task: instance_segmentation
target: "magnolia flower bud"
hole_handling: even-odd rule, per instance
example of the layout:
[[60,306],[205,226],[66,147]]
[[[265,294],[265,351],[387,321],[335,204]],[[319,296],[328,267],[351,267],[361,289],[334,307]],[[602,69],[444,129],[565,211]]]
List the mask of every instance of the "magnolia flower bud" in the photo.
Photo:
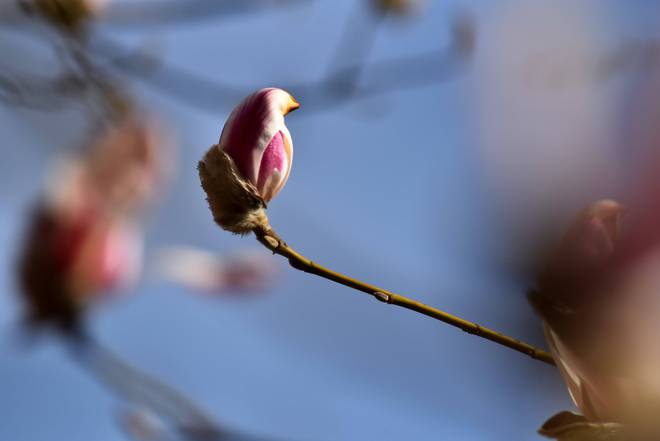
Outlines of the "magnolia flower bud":
[[284,122],[284,116],[300,106],[290,94],[280,89],[267,88],[258,91],[243,100],[234,110],[225,124],[219,143],[211,147],[198,166],[202,186],[207,194],[208,201],[215,220],[222,228],[235,233],[244,234],[267,224],[265,209],[266,205],[285,185],[291,169],[293,150],[291,136]]

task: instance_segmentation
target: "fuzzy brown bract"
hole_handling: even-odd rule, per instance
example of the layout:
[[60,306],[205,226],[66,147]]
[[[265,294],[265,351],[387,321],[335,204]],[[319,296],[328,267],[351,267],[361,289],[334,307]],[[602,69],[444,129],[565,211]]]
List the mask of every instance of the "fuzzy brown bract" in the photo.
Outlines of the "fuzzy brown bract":
[[256,228],[268,226],[268,219],[265,211],[266,205],[254,186],[241,177],[232,159],[215,144],[208,151],[198,165],[199,176],[215,221],[222,229],[238,234],[248,234]]

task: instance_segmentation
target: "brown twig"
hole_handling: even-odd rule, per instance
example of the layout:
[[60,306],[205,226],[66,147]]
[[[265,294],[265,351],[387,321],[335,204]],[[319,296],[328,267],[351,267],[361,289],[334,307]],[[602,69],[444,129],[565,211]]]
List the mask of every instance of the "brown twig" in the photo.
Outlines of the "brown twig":
[[352,278],[324,267],[311,261],[287,245],[271,228],[267,227],[254,230],[257,240],[275,254],[285,257],[293,268],[310,273],[374,296],[378,300],[385,303],[402,307],[422,314],[458,328],[466,332],[489,340],[527,355],[534,359],[544,362],[551,365],[555,365],[553,357],[547,352],[528,344],[485,327],[424,304],[406,297]]

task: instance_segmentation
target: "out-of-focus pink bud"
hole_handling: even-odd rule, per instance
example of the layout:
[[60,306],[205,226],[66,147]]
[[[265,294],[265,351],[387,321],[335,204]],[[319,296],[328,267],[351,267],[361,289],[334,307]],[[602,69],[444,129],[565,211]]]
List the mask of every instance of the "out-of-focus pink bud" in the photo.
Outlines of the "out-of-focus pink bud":
[[198,249],[181,247],[166,248],[160,252],[158,263],[158,270],[165,277],[194,290],[213,295],[219,295],[262,291],[271,286],[277,271],[274,261],[261,252],[246,252],[235,256],[221,257]]
[[258,91],[244,99],[234,110],[225,124],[219,143],[210,149],[199,164],[200,177],[216,222],[223,228],[236,233],[247,233],[266,221],[264,207],[284,186],[291,170],[293,151],[291,136],[284,122],[284,116],[300,106],[289,93],[277,88],[266,88]]
[[144,206],[153,198],[163,173],[163,145],[152,125],[133,115],[101,133],[88,149],[76,158],[65,161],[55,168],[47,183],[47,191],[31,217],[19,264],[20,278],[29,318],[34,322],[54,323],[66,329],[75,328],[86,306],[99,300],[101,294],[117,291],[135,280],[141,269],[142,235],[139,229],[139,216]]
[[407,15],[416,12],[420,9],[422,1],[420,0],[372,0],[372,6],[382,13],[391,13],[399,15]]
[[130,221],[119,218],[111,218],[91,209],[81,210],[76,213],[69,212],[64,216],[42,204],[34,213],[19,264],[21,291],[26,301],[27,316],[31,322],[54,323],[65,329],[73,329],[79,324],[80,314],[90,303],[98,301],[98,294],[113,292],[133,281],[139,272],[141,264],[142,238]]
[[591,314],[605,303],[594,296],[598,286],[605,282],[603,276],[609,260],[613,257],[617,240],[619,236],[623,207],[615,201],[601,200],[592,204],[582,211],[571,224],[556,250],[550,254],[537,280],[537,291],[530,295],[530,300],[544,320],[545,334],[558,366],[564,377],[573,400],[591,421],[597,421],[605,415],[611,415],[608,405],[592,383],[589,366],[579,356],[590,349],[582,346],[591,343],[590,326]]
[[[624,209],[622,205],[613,200],[601,200],[592,204],[581,212],[576,218],[566,232],[559,245],[551,254],[544,264],[542,269],[539,283],[543,285],[559,283],[575,282],[575,279],[586,279],[590,270],[600,271],[604,261],[612,256],[615,250],[615,243],[618,239],[620,232],[621,219]],[[570,276],[570,280],[566,279]]]
[[89,191],[94,192],[102,204],[115,213],[123,212],[132,213],[141,211],[158,196],[169,173],[172,163],[172,146],[167,132],[159,122],[145,115],[131,113],[97,135],[81,159],[84,164],[81,179],[87,181],[85,188]]
[[26,12],[38,14],[45,19],[62,28],[72,31],[79,30],[84,23],[103,14],[112,0],[21,0],[20,5]]
[[[660,266],[660,252],[657,233],[648,229],[650,219],[656,219],[655,201],[648,201],[651,207],[636,213],[638,219],[626,219],[622,228],[622,207],[614,201],[598,201],[583,211],[569,229],[557,250],[548,260],[529,299],[543,318],[546,338],[573,400],[584,414],[588,423],[622,423],[631,435],[620,439],[657,439],[660,433],[656,415],[660,410],[660,354],[657,343],[660,334],[660,322],[657,318],[660,310],[660,278],[657,271]],[[645,246],[639,246],[645,236]]]
[[131,285],[136,282],[142,266],[142,236],[133,223],[120,219],[110,219],[106,221],[99,220],[98,225],[91,226],[86,237],[81,240],[77,254],[71,264],[69,275],[71,292],[81,296],[93,297],[98,293],[118,292],[117,290]]

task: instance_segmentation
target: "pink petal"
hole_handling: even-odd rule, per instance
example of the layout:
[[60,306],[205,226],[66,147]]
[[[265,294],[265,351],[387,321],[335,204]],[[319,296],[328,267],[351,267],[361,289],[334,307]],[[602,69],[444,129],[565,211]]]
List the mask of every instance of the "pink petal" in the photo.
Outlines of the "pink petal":
[[249,97],[236,109],[225,127],[221,136],[221,143],[225,152],[232,158],[244,178],[256,185],[258,179],[259,165],[263,151],[258,148],[262,144],[260,138],[266,135],[271,135],[265,132],[274,117],[270,115],[273,111],[271,96],[278,89],[266,89],[256,93]]
[[285,148],[285,144],[282,132],[278,131],[268,145],[264,153],[261,161],[258,181],[257,186],[259,192],[266,201],[270,200],[274,196],[286,174],[288,167],[288,160]]

